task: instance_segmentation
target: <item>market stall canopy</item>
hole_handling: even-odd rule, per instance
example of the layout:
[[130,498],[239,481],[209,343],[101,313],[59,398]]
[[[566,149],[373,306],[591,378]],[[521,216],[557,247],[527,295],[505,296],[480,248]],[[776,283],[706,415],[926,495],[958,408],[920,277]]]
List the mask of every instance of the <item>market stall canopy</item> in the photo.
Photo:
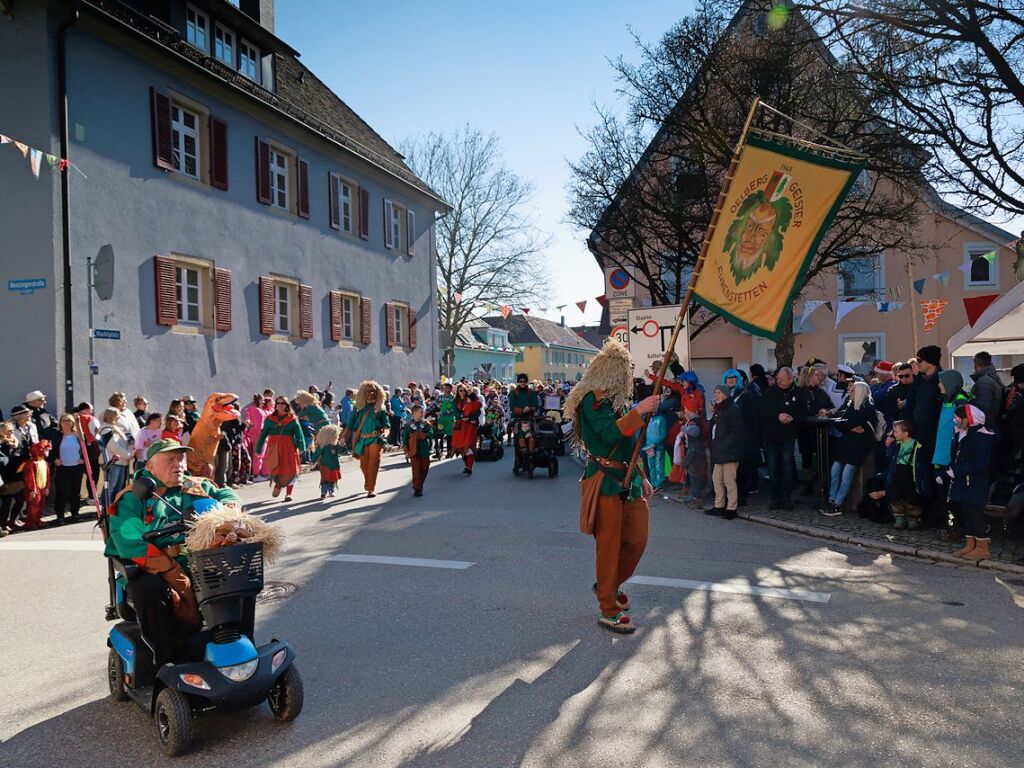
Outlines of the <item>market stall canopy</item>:
[[993,355],[1024,355],[1024,283],[1020,283],[1011,290],[991,304],[979,318],[973,327],[967,325],[949,339],[948,346],[951,357],[971,357],[978,352],[986,351]]

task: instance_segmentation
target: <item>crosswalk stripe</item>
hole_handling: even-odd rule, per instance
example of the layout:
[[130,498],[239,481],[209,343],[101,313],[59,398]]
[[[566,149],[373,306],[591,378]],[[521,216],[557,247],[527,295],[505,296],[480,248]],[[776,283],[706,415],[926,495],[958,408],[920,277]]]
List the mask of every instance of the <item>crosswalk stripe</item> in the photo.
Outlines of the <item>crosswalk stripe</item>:
[[828,603],[831,597],[831,593],[760,586],[735,583],[712,582],[671,578],[643,576],[634,576],[626,582],[641,585],[670,587],[674,588],[738,594],[822,603]]
[[433,568],[464,570],[476,564],[472,562],[387,556],[369,555],[341,554],[328,557],[329,560],[339,562],[366,563]]

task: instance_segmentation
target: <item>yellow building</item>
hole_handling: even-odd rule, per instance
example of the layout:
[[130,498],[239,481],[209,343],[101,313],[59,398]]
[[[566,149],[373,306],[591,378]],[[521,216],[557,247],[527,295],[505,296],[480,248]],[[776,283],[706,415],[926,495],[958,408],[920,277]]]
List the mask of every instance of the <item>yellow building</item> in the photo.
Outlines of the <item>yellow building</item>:
[[516,374],[525,373],[533,380],[549,382],[579,381],[598,349],[581,337],[574,329],[546,319],[512,314],[507,319],[500,316],[484,318],[488,325],[507,330],[510,343],[516,351],[515,362]]

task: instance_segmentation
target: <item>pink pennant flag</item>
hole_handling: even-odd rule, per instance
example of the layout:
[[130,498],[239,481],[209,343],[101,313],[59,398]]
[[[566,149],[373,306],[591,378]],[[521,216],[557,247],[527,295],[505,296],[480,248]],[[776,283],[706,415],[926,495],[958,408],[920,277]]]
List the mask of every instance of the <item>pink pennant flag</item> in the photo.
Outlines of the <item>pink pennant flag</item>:
[[28,145],[20,142],[15,141],[14,144],[17,149],[22,153],[23,157],[28,157],[28,153],[29,149]]
[[933,330],[939,318],[948,304],[949,300],[933,300],[921,303],[921,307],[924,318],[924,331],[929,332]]
[[581,312],[585,312],[586,306],[588,302],[585,299],[584,301],[576,302],[576,306],[578,307]]
[[504,319],[508,319],[512,311],[512,307],[503,304],[500,308],[501,313]]
[[455,292],[454,295],[455,302],[458,304],[461,304],[462,298],[462,293],[460,292]]

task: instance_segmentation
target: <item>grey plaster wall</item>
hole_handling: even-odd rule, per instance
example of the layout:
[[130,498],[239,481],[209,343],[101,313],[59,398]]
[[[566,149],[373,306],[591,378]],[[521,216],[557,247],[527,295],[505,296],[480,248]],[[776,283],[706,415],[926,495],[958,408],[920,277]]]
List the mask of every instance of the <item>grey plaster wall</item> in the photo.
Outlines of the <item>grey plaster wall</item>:
[[[344,160],[341,152],[284,119],[270,118],[250,101],[182,64],[169,64],[141,44],[86,28],[75,31],[70,42],[72,152],[90,179],[76,185],[71,227],[76,280],[85,280],[86,258],[109,246],[116,258],[114,299],[95,303],[95,327],[121,330],[122,341],[96,340],[95,398],[103,402],[114,389],[146,394],[154,407],[163,410],[171,398],[187,392],[202,397],[212,391],[234,391],[244,398],[267,385],[281,392],[333,380],[336,391],[370,377],[394,385],[412,380],[435,380],[438,355],[434,269],[429,242],[434,213],[432,201],[360,161]],[[229,191],[221,191],[161,171],[152,164],[149,87],[173,90],[205,106],[229,125]],[[211,335],[186,335],[155,323],[153,255],[173,253],[202,258],[233,271],[233,330]],[[254,137],[258,135],[282,142],[310,163],[310,220],[303,220],[258,204],[255,191]],[[313,287],[314,338],[297,342],[275,342],[259,333],[257,278],[273,273],[290,276]],[[370,190],[370,241],[332,230],[328,224],[327,171],[342,172]],[[341,347],[330,340],[327,291],[344,288],[371,298],[373,341],[369,347]],[[416,212],[416,256],[408,257],[383,247],[382,198],[385,194]],[[391,350],[385,345],[384,302],[406,301],[417,315],[419,343],[415,351]],[[74,292],[74,313],[78,330],[74,365],[83,397],[89,388],[85,322],[87,295],[83,288]]]

